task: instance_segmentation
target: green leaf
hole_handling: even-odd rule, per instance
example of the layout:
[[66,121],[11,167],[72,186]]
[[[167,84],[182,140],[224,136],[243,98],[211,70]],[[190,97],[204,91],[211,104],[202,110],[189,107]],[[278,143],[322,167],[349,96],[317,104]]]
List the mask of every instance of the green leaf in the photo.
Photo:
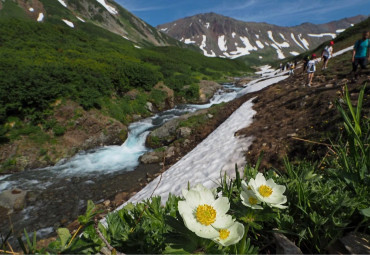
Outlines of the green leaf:
[[361,209],[360,212],[362,214],[367,217],[370,217],[370,207],[369,207],[365,209]]
[[59,228],[57,231],[59,237],[61,242],[61,246],[64,247],[65,247],[68,241],[71,237],[71,235],[68,229],[66,228]]

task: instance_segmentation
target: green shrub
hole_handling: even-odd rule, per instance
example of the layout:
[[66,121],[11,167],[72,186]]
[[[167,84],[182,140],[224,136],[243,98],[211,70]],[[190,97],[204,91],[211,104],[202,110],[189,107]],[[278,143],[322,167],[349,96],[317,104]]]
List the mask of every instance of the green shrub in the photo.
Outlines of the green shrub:
[[53,132],[55,136],[63,136],[66,131],[66,128],[60,125],[61,124],[56,124],[53,128]]

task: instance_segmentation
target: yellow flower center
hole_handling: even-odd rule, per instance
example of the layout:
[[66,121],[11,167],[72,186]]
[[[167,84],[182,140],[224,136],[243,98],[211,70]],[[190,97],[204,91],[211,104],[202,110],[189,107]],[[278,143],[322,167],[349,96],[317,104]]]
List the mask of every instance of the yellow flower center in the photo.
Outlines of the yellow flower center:
[[269,197],[272,193],[273,192],[271,188],[270,187],[265,185],[261,185],[258,190],[260,194],[264,197]]
[[206,204],[202,205],[199,205],[196,210],[196,220],[202,224],[207,226],[215,222],[216,218],[216,211],[212,206]]
[[253,197],[249,197],[249,202],[252,206],[253,205],[257,204],[258,200],[257,199]]
[[230,235],[230,231],[229,231],[226,229],[222,229],[219,231],[219,235],[220,239],[225,240]]

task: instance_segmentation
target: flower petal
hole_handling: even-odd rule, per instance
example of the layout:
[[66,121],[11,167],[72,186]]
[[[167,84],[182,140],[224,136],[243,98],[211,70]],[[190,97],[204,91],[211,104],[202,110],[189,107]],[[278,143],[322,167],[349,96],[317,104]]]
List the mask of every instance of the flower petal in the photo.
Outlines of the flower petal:
[[216,200],[215,201],[213,204],[214,209],[216,210],[217,214],[225,214],[230,209],[230,205],[229,200],[227,197],[221,197]]
[[258,187],[262,185],[266,185],[266,180],[262,173],[258,173],[256,176],[255,181],[256,187]]
[[200,205],[201,196],[200,196],[199,192],[191,189],[191,190],[188,191],[185,198],[186,199],[186,203],[192,208],[190,209],[194,209],[198,207],[198,205]]
[[234,220],[233,220],[231,215],[224,214],[222,215],[218,215],[216,216],[216,220],[212,225],[214,228],[221,229],[227,228],[234,224]]
[[214,229],[211,225],[207,226],[203,225],[196,221],[197,220],[193,217],[188,215],[184,215],[183,217],[185,226],[190,230],[200,237],[205,238],[211,239],[217,237],[218,235],[218,231]]
[[234,244],[235,244],[241,240],[244,235],[244,228],[243,224],[239,223],[240,222],[236,222],[226,230],[228,230],[230,232],[228,237],[225,239],[221,239],[218,235],[218,237],[213,239],[215,242],[220,244],[224,246],[228,246]]

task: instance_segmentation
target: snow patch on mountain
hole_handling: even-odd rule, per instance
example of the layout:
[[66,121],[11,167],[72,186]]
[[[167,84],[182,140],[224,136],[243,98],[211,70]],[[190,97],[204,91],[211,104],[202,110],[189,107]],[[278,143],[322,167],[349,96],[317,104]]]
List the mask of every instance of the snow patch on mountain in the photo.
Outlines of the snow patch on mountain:
[[30,7],[32,8],[29,8],[30,13],[31,12],[34,12],[34,8]]
[[202,42],[200,46],[200,48],[203,52],[204,55],[208,57],[216,57],[216,54],[212,51],[214,50],[211,50],[211,54],[208,53],[206,47],[206,39],[207,39],[206,35],[202,35]]
[[257,39],[256,43],[259,48],[262,49],[264,48],[264,45],[258,40]]
[[234,31],[232,34],[232,38],[235,38],[236,33]]
[[58,0],[59,3],[63,5],[63,6],[67,8],[67,4],[62,0]]
[[259,55],[259,59],[262,59],[264,57],[260,56]]
[[276,44],[271,44],[272,47],[275,48],[278,55],[279,60],[280,59],[284,59],[285,57],[281,49],[280,50],[280,46],[279,48]]
[[161,28],[160,31],[165,32],[169,29],[167,28]]
[[259,35],[255,34],[256,38],[259,39]]
[[118,14],[118,11],[112,6],[108,5],[105,1],[106,0],[95,0],[98,2],[106,8],[110,13],[116,15],[114,14]]
[[300,35],[299,33],[298,37],[301,42],[308,51],[309,47],[309,44],[306,39],[303,38],[301,33]]
[[344,53],[348,51],[353,50],[353,46],[350,46],[346,48],[336,52],[333,54],[333,57],[335,57]]
[[187,44],[195,44],[196,42],[197,41],[192,41],[192,40],[188,38],[186,39],[185,39],[184,43]]
[[84,20],[78,16],[75,17],[81,21],[81,22],[85,23],[85,20]]
[[291,37],[296,44],[301,48],[304,50],[305,50],[303,46],[297,41],[294,34],[292,33],[291,32]]
[[272,42],[273,40],[273,42],[276,46],[280,48],[285,47],[290,47],[289,43],[287,42],[279,43],[274,40],[272,33],[272,31],[268,31],[268,37],[269,37]]
[[210,23],[208,21],[205,25],[206,28],[208,29],[210,25]]
[[307,34],[308,36],[313,37],[318,37],[331,36],[333,40],[336,36],[336,34],[332,33],[322,33],[320,34]]
[[280,36],[285,42],[286,40],[283,34],[279,33]]
[[265,45],[268,46],[269,46],[269,43],[265,42]]
[[223,36],[219,36],[218,39],[218,45],[220,50],[223,51],[227,51],[227,43],[225,37],[225,35],[221,35]]
[[341,33],[345,31],[345,29],[340,29],[336,30],[336,33]]
[[[240,39],[243,43],[245,47],[237,47],[237,50],[235,51],[230,52],[231,56],[231,58],[234,58],[239,57],[245,55],[249,55],[251,50],[257,50],[257,47],[251,45],[248,38],[246,37],[240,37]],[[225,56],[227,55],[225,54],[224,54]]]
[[72,22],[65,19],[63,19],[61,20],[69,26],[69,27],[74,28],[74,24]]
[[42,22],[44,18],[44,14],[43,13],[39,13],[37,20],[38,22]]
[[290,53],[291,55],[296,56],[300,54],[301,53],[299,53],[295,51],[291,51]]

